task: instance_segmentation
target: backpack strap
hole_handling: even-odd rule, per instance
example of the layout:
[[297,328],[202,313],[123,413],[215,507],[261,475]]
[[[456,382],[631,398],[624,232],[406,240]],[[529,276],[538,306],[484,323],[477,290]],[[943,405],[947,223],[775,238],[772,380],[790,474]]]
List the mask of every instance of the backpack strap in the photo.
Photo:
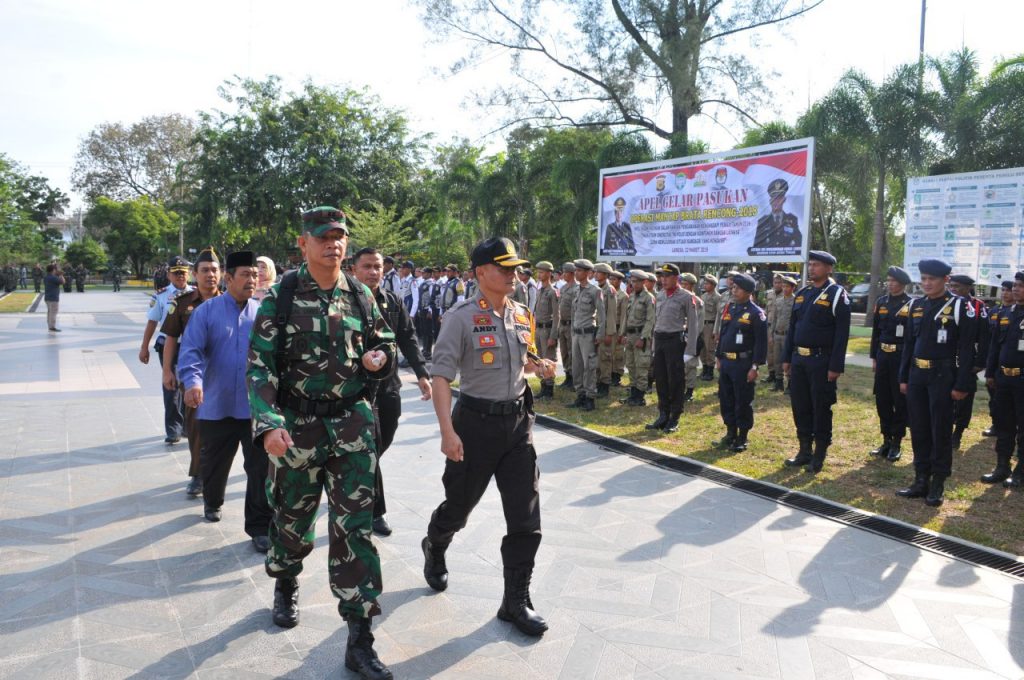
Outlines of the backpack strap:
[[287,358],[286,343],[285,338],[286,328],[292,309],[294,297],[298,282],[297,271],[292,271],[283,275],[279,287],[278,294],[276,298],[276,314],[274,322],[276,328],[275,353],[275,359],[279,376],[283,376]]

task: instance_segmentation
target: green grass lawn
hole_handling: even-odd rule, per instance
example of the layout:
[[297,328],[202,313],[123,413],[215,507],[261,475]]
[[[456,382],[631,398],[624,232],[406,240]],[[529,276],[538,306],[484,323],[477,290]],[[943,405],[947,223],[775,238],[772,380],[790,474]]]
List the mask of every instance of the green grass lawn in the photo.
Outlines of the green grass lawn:
[[34,300],[37,294],[33,292],[13,292],[0,299],[0,313],[25,312]]
[[[946,501],[940,509],[929,508],[920,500],[906,501],[895,496],[894,491],[913,480],[912,457],[909,436],[904,441],[904,458],[894,464],[867,455],[881,442],[871,389],[871,371],[850,365],[840,380],[839,402],[834,409],[834,439],[824,471],[816,476],[782,466],[782,461],[796,452],[797,444],[788,397],[759,385],[755,405],[755,426],[750,435],[750,448],[744,453],[723,452],[710,445],[724,433],[714,383],[698,381],[695,402],[687,404],[679,432],[668,435],[643,429],[658,415],[653,404],[644,408],[622,406],[617,402],[628,390],[613,387],[611,399],[599,399],[597,410],[587,413],[565,407],[575,396],[558,388],[555,400],[537,402],[537,412],[655,448],[666,453],[684,456],[755,478],[805,492],[1016,554],[1024,554],[1024,493],[1011,493],[998,485],[994,487],[980,483],[977,478],[994,466],[993,439],[981,437],[981,431],[990,425],[987,395],[983,388],[977,395],[971,428],[965,433],[962,450],[954,454],[954,474],[946,483]],[[648,404],[655,403],[654,395],[647,395]],[[540,389],[534,379],[535,394]]]

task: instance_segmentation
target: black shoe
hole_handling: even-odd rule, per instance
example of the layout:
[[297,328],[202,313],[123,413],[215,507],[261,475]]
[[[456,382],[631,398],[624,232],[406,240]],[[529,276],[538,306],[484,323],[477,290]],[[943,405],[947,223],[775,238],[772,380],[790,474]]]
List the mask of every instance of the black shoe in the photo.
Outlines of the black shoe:
[[687,388],[684,399],[687,402],[694,402],[694,388]]
[[596,396],[600,398],[609,397],[609,384],[605,383],[598,383]]
[[1024,483],[1024,464],[1018,458],[1018,463],[1009,478],[1003,481],[1003,487],[1009,489],[1020,489]]
[[720,439],[712,442],[712,446],[717,448],[726,449],[731,448],[735,441],[736,440],[737,432],[735,427],[727,426],[727,433]]
[[212,522],[217,522],[221,521],[222,515],[222,509],[218,507],[219,508],[213,508],[208,506],[204,508],[204,516],[207,521]]
[[748,430],[740,428],[738,436],[731,446],[731,450],[734,452],[742,452],[748,449]]
[[592,411],[596,409],[596,404],[594,398],[590,397],[586,397],[583,404],[580,407],[582,411]]
[[776,382],[776,371],[771,371],[768,376],[761,380],[762,384],[771,384]]
[[169,436],[165,438],[164,443],[168,445],[173,445],[178,444],[181,440],[181,436]]
[[704,381],[709,381],[713,380],[713,366],[705,366],[702,371],[702,375],[699,378]]
[[299,594],[299,587],[297,579],[293,578],[284,577],[276,579],[272,619],[275,625],[285,628],[293,628],[298,624],[299,620],[298,598]]
[[186,489],[186,494],[190,497],[197,497],[203,494],[203,483],[201,477],[195,476],[190,478],[192,479]]
[[800,448],[797,454],[793,457],[784,461],[785,467],[798,467],[806,465],[810,463],[812,459],[811,439],[800,439]]
[[791,394],[791,390],[790,383],[786,382],[785,386],[784,391],[783,390],[784,395],[789,395]]
[[989,427],[982,431],[982,437],[996,437],[998,434],[994,427]]
[[560,388],[565,389],[571,390],[575,388],[574,387],[572,378],[567,375],[563,381],[559,386]]
[[645,425],[645,429],[652,430],[658,430],[662,428],[668,421],[668,414],[664,411],[660,411],[657,419],[651,423]]
[[259,535],[252,538],[252,544],[256,552],[266,554],[271,547],[269,537],[265,535]]
[[567,404],[565,404],[566,408],[581,408],[586,400],[585,394],[578,393],[575,401]]
[[772,392],[783,392],[785,388],[784,387],[784,382],[782,378],[777,378],[772,388]]
[[901,457],[901,437],[893,437],[890,441],[889,449],[886,458],[887,461],[892,462],[898,461]]
[[621,374],[616,373],[612,373],[611,378],[610,385],[616,387],[621,385]]
[[51,332],[61,332],[61,329],[57,328],[49,328],[48,330]]
[[672,433],[678,430],[680,414],[671,414],[665,424],[662,428],[662,431],[666,433]]
[[868,453],[872,456],[885,457],[888,455],[890,445],[890,441],[887,435],[882,444]]
[[433,546],[427,536],[421,541],[421,546],[425,560],[423,573],[427,583],[434,591],[445,591],[448,584],[448,571],[446,567],[445,557],[446,547]]
[[933,507],[937,507],[941,506],[943,502],[944,486],[945,477],[941,475],[933,475],[929,483],[927,495],[925,501],[926,505]]
[[919,473],[915,472],[915,477],[914,481],[909,487],[895,491],[896,495],[903,498],[922,498],[928,495],[928,476],[923,473]]
[[822,471],[824,462],[827,454],[828,445],[822,442],[816,442],[810,462],[805,467],[805,471],[812,474],[816,474]]
[[504,573],[505,588],[503,600],[496,616],[503,621],[510,622],[524,634],[535,637],[542,636],[548,629],[548,623],[533,610],[529,592],[529,587],[532,574],[530,569],[511,569],[505,568]]
[[961,449],[962,442],[963,430],[956,428],[953,432],[951,441],[952,443],[952,450],[957,451]]
[[383,516],[373,518],[372,527],[373,533],[382,536],[390,536],[393,530],[384,516]]
[[393,676],[391,672],[380,660],[373,648],[374,638],[370,630],[371,624],[370,619],[366,618],[347,617],[349,632],[345,658],[345,667],[357,673],[365,680],[392,680]]

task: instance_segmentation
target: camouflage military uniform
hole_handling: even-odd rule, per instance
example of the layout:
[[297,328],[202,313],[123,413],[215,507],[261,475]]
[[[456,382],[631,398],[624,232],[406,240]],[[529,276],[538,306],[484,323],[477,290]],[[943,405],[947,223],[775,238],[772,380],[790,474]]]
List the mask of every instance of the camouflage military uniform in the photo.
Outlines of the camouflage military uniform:
[[[376,466],[375,422],[366,389],[371,380],[386,380],[395,369],[394,337],[375,302],[371,304],[370,328],[365,330],[359,304],[344,275],[332,291],[320,290],[303,263],[297,272],[298,282],[287,328],[287,366],[278,366],[275,321],[280,284],[273,286],[262,302],[254,322],[249,355],[248,384],[255,440],[274,428],[286,428],[294,442],[283,457],[272,457],[267,493],[274,516],[269,533],[271,547],[266,560],[266,571],[272,578],[295,577],[303,570],[302,559],[314,549],[314,525],[322,491],[327,490],[329,509],[329,537],[328,567],[332,591],[340,600],[341,614],[365,619],[381,613],[377,600],[382,589],[380,560],[371,538]],[[371,378],[362,366],[361,356],[370,349],[382,349],[387,355],[387,364]],[[329,407],[333,401],[335,407],[318,416],[308,406]],[[368,288],[362,291],[372,300]]]

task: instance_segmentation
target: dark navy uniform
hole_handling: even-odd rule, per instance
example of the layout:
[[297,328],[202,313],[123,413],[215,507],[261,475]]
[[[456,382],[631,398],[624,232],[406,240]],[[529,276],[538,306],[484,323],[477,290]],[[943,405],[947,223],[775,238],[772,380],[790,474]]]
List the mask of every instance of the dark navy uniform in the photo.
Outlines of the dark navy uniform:
[[[995,335],[999,327],[1000,320],[1003,315],[1010,313],[1014,305],[1005,305],[1001,303],[996,303],[989,311],[988,317],[989,347],[991,353],[991,346]],[[996,417],[996,390],[988,384],[986,388],[989,396],[989,404],[988,406],[989,414],[993,424],[991,428],[984,431],[983,436],[996,436],[995,425]],[[1012,284],[1009,282],[1004,282],[1002,287],[1012,289]]]
[[874,451],[875,455],[885,455],[895,462],[899,457],[900,441],[906,436],[907,410],[906,397],[900,390],[899,373],[903,347],[908,328],[910,296],[905,293],[897,296],[884,295],[877,300],[874,309],[870,350],[870,357],[875,363],[873,391],[882,434],[885,441],[882,446]]
[[[982,476],[982,481],[988,483],[1004,482],[1008,487],[1019,487],[1024,479],[1024,466],[1021,462],[1024,443],[1024,306],[1014,305],[1004,308],[991,316],[997,319],[996,328],[992,335],[985,376],[990,379],[994,379],[995,391],[993,424],[997,434],[996,444],[997,466],[993,472]],[[1010,463],[1015,448],[1017,450],[1018,464],[1010,477]]]
[[801,451],[791,464],[799,465],[807,461],[811,441],[815,444],[814,464],[819,470],[832,439],[832,406],[837,400],[837,383],[828,379],[828,372],[843,373],[845,365],[845,357],[849,336],[851,316],[849,299],[844,289],[831,278],[822,287],[806,286],[798,291],[795,297],[783,356],[791,365],[790,389],[792,409]]
[[968,392],[976,381],[974,370],[977,313],[967,300],[946,292],[938,299],[918,298],[909,303],[910,332],[902,354],[900,376],[900,383],[908,385],[907,399],[913,450],[915,473],[926,478],[930,476],[943,481],[951,474],[952,452],[953,390]]
[[[986,366],[988,350],[990,339],[987,309],[984,302],[972,296],[964,299],[972,306],[977,321],[976,325],[975,352],[974,366],[975,374]],[[975,394],[977,390],[977,378],[970,383],[967,397],[954,403],[954,429],[952,441],[954,449],[959,449],[962,433],[969,427],[973,411]]]
[[767,346],[767,322],[765,312],[751,300],[745,303],[730,303],[722,315],[721,335],[715,355],[720,362],[719,381],[719,400],[722,417],[728,431],[726,440],[739,437],[732,442],[732,450],[745,451],[747,434],[754,424],[753,405],[756,383],[748,380],[748,374],[752,367],[763,364],[766,360]]
[[433,330],[433,294],[435,286],[429,271],[424,271],[424,279],[419,285],[419,303],[415,321],[423,353],[427,360],[431,358],[434,337]]

